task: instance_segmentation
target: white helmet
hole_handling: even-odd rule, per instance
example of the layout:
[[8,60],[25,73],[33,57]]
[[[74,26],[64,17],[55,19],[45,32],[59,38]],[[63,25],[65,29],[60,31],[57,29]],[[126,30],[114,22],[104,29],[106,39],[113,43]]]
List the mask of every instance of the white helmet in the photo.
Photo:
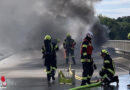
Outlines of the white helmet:
[[93,37],[93,33],[92,32],[88,32],[86,35],[86,37],[92,38]]

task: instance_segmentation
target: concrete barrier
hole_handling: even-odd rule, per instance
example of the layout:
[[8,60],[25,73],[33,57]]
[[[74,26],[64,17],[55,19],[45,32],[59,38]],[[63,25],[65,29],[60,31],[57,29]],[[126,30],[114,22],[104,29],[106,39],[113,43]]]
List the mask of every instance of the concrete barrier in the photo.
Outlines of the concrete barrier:
[[125,52],[129,52],[130,54],[130,40],[107,40],[109,41],[105,43],[104,46],[107,47],[111,47],[116,49],[117,50]]

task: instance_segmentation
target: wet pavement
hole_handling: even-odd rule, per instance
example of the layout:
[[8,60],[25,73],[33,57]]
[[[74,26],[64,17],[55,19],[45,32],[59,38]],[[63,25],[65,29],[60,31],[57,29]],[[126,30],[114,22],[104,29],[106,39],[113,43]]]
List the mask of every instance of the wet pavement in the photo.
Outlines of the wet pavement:
[[[51,83],[51,86],[47,84],[46,78],[12,78],[10,79],[6,79],[7,83],[7,86],[5,87],[1,87],[0,90],[70,90],[68,89],[72,88],[76,86],[68,85],[62,85],[58,84],[58,83],[57,79],[54,83]],[[82,90],[130,90],[130,89],[127,88],[127,85],[130,84],[130,75],[123,75],[119,76],[119,81],[120,79],[119,86],[116,85],[116,83],[111,83],[111,85],[109,86],[103,87],[105,86],[99,86],[91,88],[81,89]],[[78,82],[79,84],[79,81],[75,81]],[[76,85],[78,86],[77,83]]]
[[48,85],[46,78],[13,78],[5,80],[7,81],[7,86],[5,87],[1,87],[0,90],[62,90],[60,89],[64,90],[67,90],[73,86],[69,85],[60,85],[57,83],[57,79],[55,82],[51,83],[51,85]]
[[[79,86],[80,86],[80,81],[76,80],[76,84],[75,86],[69,85],[59,85],[56,77],[55,83],[52,83],[51,87],[50,85],[49,87],[46,78],[46,72],[43,71],[44,67],[43,66],[43,60],[41,59],[41,55],[39,51],[34,51],[32,52],[27,52],[17,53],[17,54],[0,61],[0,76],[2,76],[2,75],[6,77],[7,85],[6,87],[0,87],[0,90],[67,90],[74,87]],[[120,81],[119,86],[116,86],[116,83],[112,83],[109,87],[105,87],[99,86],[98,87],[83,89],[86,90],[130,90],[130,89],[127,89],[127,84],[130,84],[130,80],[129,69],[130,68],[129,66],[130,62],[129,59],[122,57],[118,56],[113,58],[116,65],[116,75],[120,75],[119,76]],[[102,62],[101,58],[94,58],[96,64],[98,69],[94,71],[93,78],[99,76],[98,73],[102,66]],[[72,68],[76,70],[76,75],[82,76],[82,66],[80,62],[79,63],[78,61],[76,66],[72,66]],[[64,65],[64,62],[58,61],[58,69],[62,69],[62,71],[65,67],[67,70],[68,66]],[[62,59],[57,59],[60,60]],[[57,77],[57,73],[56,76]]]

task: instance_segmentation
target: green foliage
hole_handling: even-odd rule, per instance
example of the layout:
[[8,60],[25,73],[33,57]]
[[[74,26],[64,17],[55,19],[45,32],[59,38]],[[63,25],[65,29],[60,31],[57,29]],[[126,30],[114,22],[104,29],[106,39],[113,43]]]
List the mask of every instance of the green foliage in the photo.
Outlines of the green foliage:
[[117,20],[115,21],[120,22],[126,22],[130,23],[130,16],[124,16],[126,17],[121,17],[117,18]]
[[110,39],[115,40],[125,40],[129,38],[127,36],[130,31],[130,16],[124,17],[120,17],[116,19],[114,19],[100,15],[97,17],[99,17],[101,24],[103,24],[107,26],[109,28],[110,32],[109,34],[110,38]]

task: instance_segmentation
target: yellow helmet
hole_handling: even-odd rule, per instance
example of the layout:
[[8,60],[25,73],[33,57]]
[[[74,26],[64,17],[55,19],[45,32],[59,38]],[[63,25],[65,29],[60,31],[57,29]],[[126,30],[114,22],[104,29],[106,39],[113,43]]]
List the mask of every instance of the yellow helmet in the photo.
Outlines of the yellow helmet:
[[51,36],[50,35],[46,35],[44,38],[44,40],[51,40]]
[[102,49],[101,52],[101,54],[105,54],[109,55],[108,51],[104,49]]
[[66,35],[67,37],[71,37],[71,36],[68,32]]
[[128,39],[130,39],[130,32],[128,35]]

